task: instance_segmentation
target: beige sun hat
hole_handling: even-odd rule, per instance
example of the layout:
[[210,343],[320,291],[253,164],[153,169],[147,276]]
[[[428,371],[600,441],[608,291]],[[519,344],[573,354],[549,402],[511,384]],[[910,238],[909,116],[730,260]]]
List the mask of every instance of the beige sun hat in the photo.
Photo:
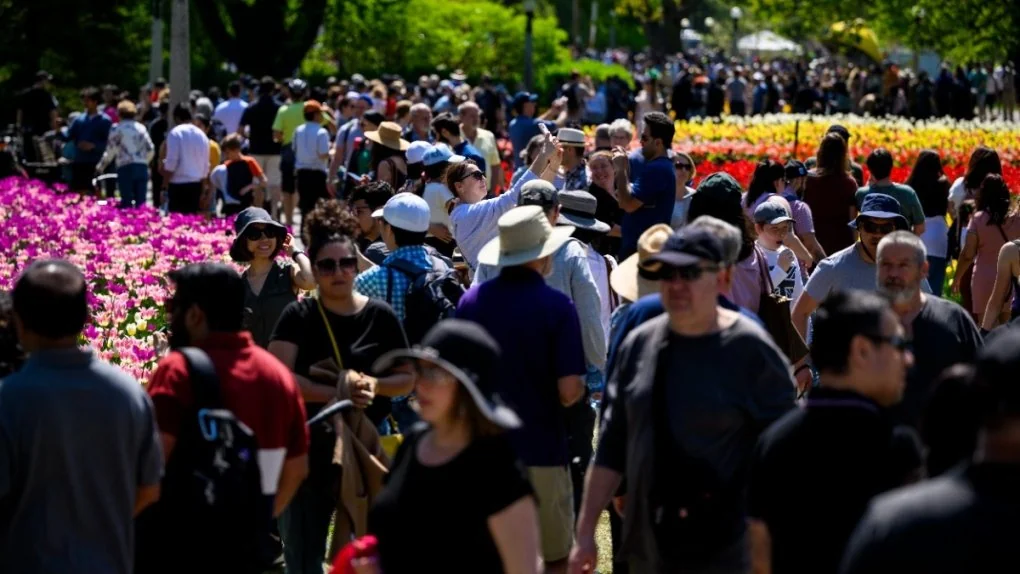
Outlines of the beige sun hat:
[[398,123],[390,122],[382,122],[379,126],[378,130],[368,132],[364,134],[366,138],[374,142],[395,150],[406,151],[411,144],[401,138],[401,129]]
[[523,264],[549,256],[567,242],[576,228],[569,226],[552,226],[544,212],[539,206],[531,205],[513,208],[498,219],[499,236],[486,244],[478,254],[478,262],[486,265],[505,267]]
[[610,284],[614,291],[622,298],[632,302],[636,301],[641,297],[655,292],[655,282],[639,277],[638,271],[639,265],[661,251],[664,244],[673,232],[672,228],[665,224],[657,224],[646,230],[638,239],[638,250],[620,263],[610,276]]

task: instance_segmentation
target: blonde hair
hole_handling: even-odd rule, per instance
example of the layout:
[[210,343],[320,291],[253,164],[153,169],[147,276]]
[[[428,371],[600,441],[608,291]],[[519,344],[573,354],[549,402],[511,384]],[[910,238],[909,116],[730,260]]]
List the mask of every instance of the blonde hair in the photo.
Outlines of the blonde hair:
[[691,156],[686,152],[678,151],[674,154],[687,160],[691,167],[690,172],[690,180],[694,180],[696,176],[697,172],[696,164]]
[[137,108],[133,102],[125,99],[118,103],[117,108],[118,115],[121,117],[132,119],[137,115]]

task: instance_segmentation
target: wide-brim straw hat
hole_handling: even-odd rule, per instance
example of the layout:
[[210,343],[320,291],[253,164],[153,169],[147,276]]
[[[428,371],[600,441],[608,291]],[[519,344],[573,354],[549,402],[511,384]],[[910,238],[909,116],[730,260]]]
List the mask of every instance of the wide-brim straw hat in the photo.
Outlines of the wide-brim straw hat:
[[393,122],[382,122],[377,130],[365,133],[365,137],[371,141],[395,150],[406,151],[410,145],[410,143],[401,138],[401,129],[399,125]]
[[621,298],[631,301],[637,301],[642,295],[647,295],[648,285],[642,288],[640,283],[649,281],[639,277],[639,265],[661,251],[667,239],[673,234],[673,229],[667,224],[657,224],[646,230],[638,239],[638,248],[637,252],[624,259],[610,275],[610,284],[613,289]]
[[575,229],[571,226],[558,226],[554,228],[541,208],[534,205],[513,208],[498,219],[499,236],[486,244],[479,253],[477,262],[487,265],[504,267],[519,265],[538,260],[553,254],[569,240]]

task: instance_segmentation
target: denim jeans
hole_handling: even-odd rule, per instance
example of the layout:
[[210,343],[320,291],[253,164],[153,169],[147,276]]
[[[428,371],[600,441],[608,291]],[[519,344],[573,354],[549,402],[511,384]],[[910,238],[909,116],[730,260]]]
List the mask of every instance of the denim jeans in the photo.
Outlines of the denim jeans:
[[932,292],[936,296],[941,297],[945,278],[947,263],[946,258],[934,256],[928,256],[927,260],[929,264],[929,270],[927,279]]
[[145,164],[133,163],[117,168],[117,183],[121,197],[120,207],[124,208],[131,207],[143,207],[145,203],[149,179],[148,166]]
[[294,497],[279,518],[279,528],[284,547],[285,569],[286,574],[322,574],[330,522],[337,503],[329,488],[327,482],[321,480],[306,480],[299,488]]

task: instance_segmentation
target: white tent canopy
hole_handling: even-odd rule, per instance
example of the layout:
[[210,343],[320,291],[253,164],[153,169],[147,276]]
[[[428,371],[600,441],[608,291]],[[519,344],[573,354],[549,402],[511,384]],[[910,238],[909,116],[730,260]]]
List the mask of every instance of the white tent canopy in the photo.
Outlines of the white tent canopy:
[[764,30],[741,38],[738,42],[738,50],[748,52],[772,52],[777,53],[786,52],[801,53],[801,47],[796,43],[788,39],[784,38],[773,32],[768,30]]

